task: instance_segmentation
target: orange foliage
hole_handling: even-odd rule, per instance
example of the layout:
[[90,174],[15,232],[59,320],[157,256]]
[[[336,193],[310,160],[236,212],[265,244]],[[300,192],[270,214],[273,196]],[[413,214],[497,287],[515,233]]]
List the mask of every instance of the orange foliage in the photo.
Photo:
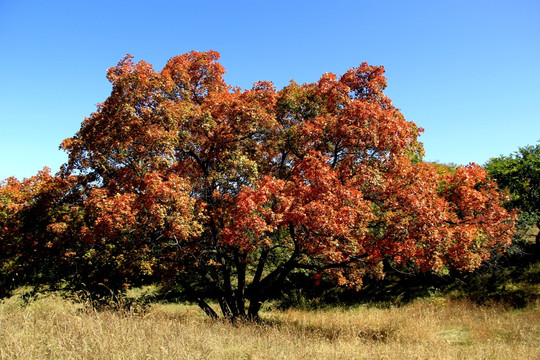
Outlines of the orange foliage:
[[[61,144],[69,154],[69,162],[63,167],[61,179],[72,179],[79,200],[73,204],[84,210],[84,224],[77,223],[78,238],[93,245],[80,255],[111,265],[112,260],[129,275],[145,270],[181,282],[188,290],[192,284],[210,287],[219,299],[224,315],[239,316],[244,313],[244,300],[250,300],[249,314],[256,315],[260,303],[272,296],[292,270],[302,268],[333,277],[339,285],[359,285],[363,274],[371,268],[378,269],[383,259],[433,272],[448,269],[472,270],[489,257],[490,250],[504,248],[511,240],[513,215],[501,208],[501,193],[480,167],[472,165],[449,172],[420,161],[423,149],[417,138],[422,129],[406,119],[383,93],[386,83],[384,68],[362,64],[341,76],[325,73],[317,83],[300,85],[293,82],[278,92],[270,82],[257,82],[249,91],[228,86],[223,79],[224,69],[218,62],[218,52],[191,52],[172,58],[159,73],[145,62],[134,63],[129,55],[107,72],[113,87],[110,97],[84,122],[76,135]],[[48,228],[53,235],[68,231],[56,220]],[[1,189],[17,198],[9,181]],[[250,270],[252,283],[245,284]]]

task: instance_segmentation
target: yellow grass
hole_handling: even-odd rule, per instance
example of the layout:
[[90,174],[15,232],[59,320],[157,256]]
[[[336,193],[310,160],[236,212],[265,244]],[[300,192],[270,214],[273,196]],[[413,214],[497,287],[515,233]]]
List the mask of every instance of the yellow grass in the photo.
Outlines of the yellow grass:
[[231,324],[207,320],[198,308],[188,305],[155,305],[143,315],[127,312],[100,312],[54,297],[45,297],[21,308],[18,298],[7,299],[0,304],[0,359],[327,359],[540,359],[540,315],[537,307],[520,310],[511,310],[500,307],[478,307],[466,302],[454,302],[441,298],[418,301],[405,307],[384,309],[365,307],[319,311],[274,311],[262,314],[265,321],[260,324]]

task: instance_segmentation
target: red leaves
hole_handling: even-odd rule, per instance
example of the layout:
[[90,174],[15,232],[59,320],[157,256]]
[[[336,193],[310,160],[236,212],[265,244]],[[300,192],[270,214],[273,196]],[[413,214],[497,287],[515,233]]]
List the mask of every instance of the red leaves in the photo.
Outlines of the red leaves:
[[235,241],[242,239],[242,248],[247,251],[253,251],[258,245],[271,246],[273,235],[288,232],[293,227],[296,232],[287,234],[287,239],[278,239],[298,246],[307,254],[322,257],[332,261],[344,260],[345,254],[352,254],[365,238],[367,223],[371,220],[369,204],[355,186],[346,186],[336,177],[325,158],[321,158],[315,153],[303,159],[293,171],[291,177],[287,181],[265,176],[256,187],[244,187],[238,196],[229,226],[225,230],[227,244],[235,246]]
[[427,164],[418,164],[394,181],[388,191],[393,194],[382,208],[386,213],[388,224],[385,228],[387,242],[390,246],[385,246],[388,255],[396,257],[401,261],[412,258],[422,269],[440,271],[446,267],[454,267],[464,271],[476,268],[481,262],[489,257],[490,248],[503,248],[510,244],[514,224],[511,220],[514,216],[501,207],[502,196],[492,182],[487,180],[484,170],[474,164],[456,169],[455,174],[451,171],[442,171],[438,173]]
[[487,178],[485,170],[474,164],[463,167],[459,167],[454,174],[445,174],[445,188],[441,194],[450,204],[451,211],[448,222],[453,230],[453,236],[452,241],[448,241],[448,252],[451,259],[456,262],[460,268],[468,270],[473,269],[482,261],[489,258],[489,249],[496,248],[502,248],[510,244],[514,228],[515,213],[510,213],[501,206],[505,196],[499,192],[495,183]]
[[340,79],[340,81],[348,86],[351,92],[353,92],[356,99],[360,99],[364,101],[377,100],[382,94],[382,90],[386,89],[386,79],[384,76],[384,66],[371,66],[364,62],[357,68],[353,68],[346,72]]
[[222,65],[216,62],[220,56],[216,51],[201,52],[193,51],[192,52],[171,58],[165,66],[162,72],[164,76],[172,81],[173,92],[181,96],[185,100],[189,99],[200,104],[210,93],[225,91],[227,87],[222,77],[226,71]]
[[[366,266],[373,266],[385,258],[429,270],[442,271],[451,265],[464,270],[473,268],[488,256],[490,248],[508,245],[512,228],[508,221],[512,217],[500,205],[500,194],[481,168],[473,165],[453,170],[420,162],[423,150],[417,138],[422,129],[405,119],[383,92],[386,85],[383,68],[364,63],[341,76],[325,73],[317,83],[299,85],[293,82],[277,93],[271,82],[257,82],[250,91],[229,87],[222,78],[225,70],[218,62],[219,53],[193,52],[172,58],[160,73],[144,62],[133,63],[129,55],[107,73],[114,87],[111,95],[83,124],[77,135],[64,141],[63,146],[71,155],[63,174],[77,174],[87,223],[79,232],[94,242],[124,242],[133,254],[146,254],[159,242],[167,250],[174,241],[176,253],[161,251],[182,266],[214,263],[223,265],[234,260],[221,258],[236,252],[253,261],[249,256],[262,249],[295,256],[295,265],[328,270],[339,283],[359,283]],[[50,225],[51,232],[62,233],[63,224]]]
[[176,175],[172,174],[164,180],[158,173],[147,173],[136,185],[137,191],[122,193],[110,193],[105,189],[93,189],[85,203],[88,214],[95,218],[93,226],[97,235],[107,237],[121,237],[134,231],[139,238],[144,233],[156,233],[164,235],[168,238],[174,238],[181,242],[198,235],[201,229],[198,221],[200,216],[195,208],[195,200],[189,197],[190,188],[188,184]]

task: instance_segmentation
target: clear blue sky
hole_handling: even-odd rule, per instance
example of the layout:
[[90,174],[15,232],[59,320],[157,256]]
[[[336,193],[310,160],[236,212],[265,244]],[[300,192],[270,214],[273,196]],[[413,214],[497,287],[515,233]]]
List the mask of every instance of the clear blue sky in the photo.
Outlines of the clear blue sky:
[[293,79],[300,83],[317,81],[325,71],[340,74],[364,61],[374,65],[385,65],[389,85],[386,93],[407,118],[426,129],[420,140],[425,144],[426,160],[460,163],[483,163],[492,157],[513,152],[520,146],[536,144],[540,137],[540,0],[482,1],[460,0],[392,1],[256,1],[53,1],[0,0],[0,180],[9,176],[30,177],[46,165],[56,172],[68,156],[57,148],[62,140],[73,135],[80,127],[81,121],[95,110],[95,106],[107,97],[111,88],[105,77],[106,69],[115,65],[127,52],[152,64],[159,71],[169,58],[193,50],[218,50],[222,56],[221,62],[227,70],[226,79],[229,84],[249,88],[256,80],[271,80],[279,89]]

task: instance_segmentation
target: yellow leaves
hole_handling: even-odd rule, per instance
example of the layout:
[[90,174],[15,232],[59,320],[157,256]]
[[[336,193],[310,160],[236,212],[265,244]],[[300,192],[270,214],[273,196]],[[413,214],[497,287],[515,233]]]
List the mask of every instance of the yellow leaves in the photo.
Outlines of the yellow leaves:
[[147,275],[152,275],[154,271],[153,268],[154,264],[155,265],[155,259],[153,259],[154,261],[150,260],[144,260],[140,262],[139,268],[142,274]]
[[64,253],[64,257],[67,259],[68,258],[72,258],[76,256],[77,254],[75,252],[71,251],[67,251]]
[[336,282],[338,286],[342,286],[348,283],[347,279],[343,276],[340,274],[338,277]]
[[47,230],[52,233],[55,234],[59,235],[64,233],[67,229],[68,228],[68,224],[64,222],[59,222],[61,223],[54,223],[50,224],[47,226]]

